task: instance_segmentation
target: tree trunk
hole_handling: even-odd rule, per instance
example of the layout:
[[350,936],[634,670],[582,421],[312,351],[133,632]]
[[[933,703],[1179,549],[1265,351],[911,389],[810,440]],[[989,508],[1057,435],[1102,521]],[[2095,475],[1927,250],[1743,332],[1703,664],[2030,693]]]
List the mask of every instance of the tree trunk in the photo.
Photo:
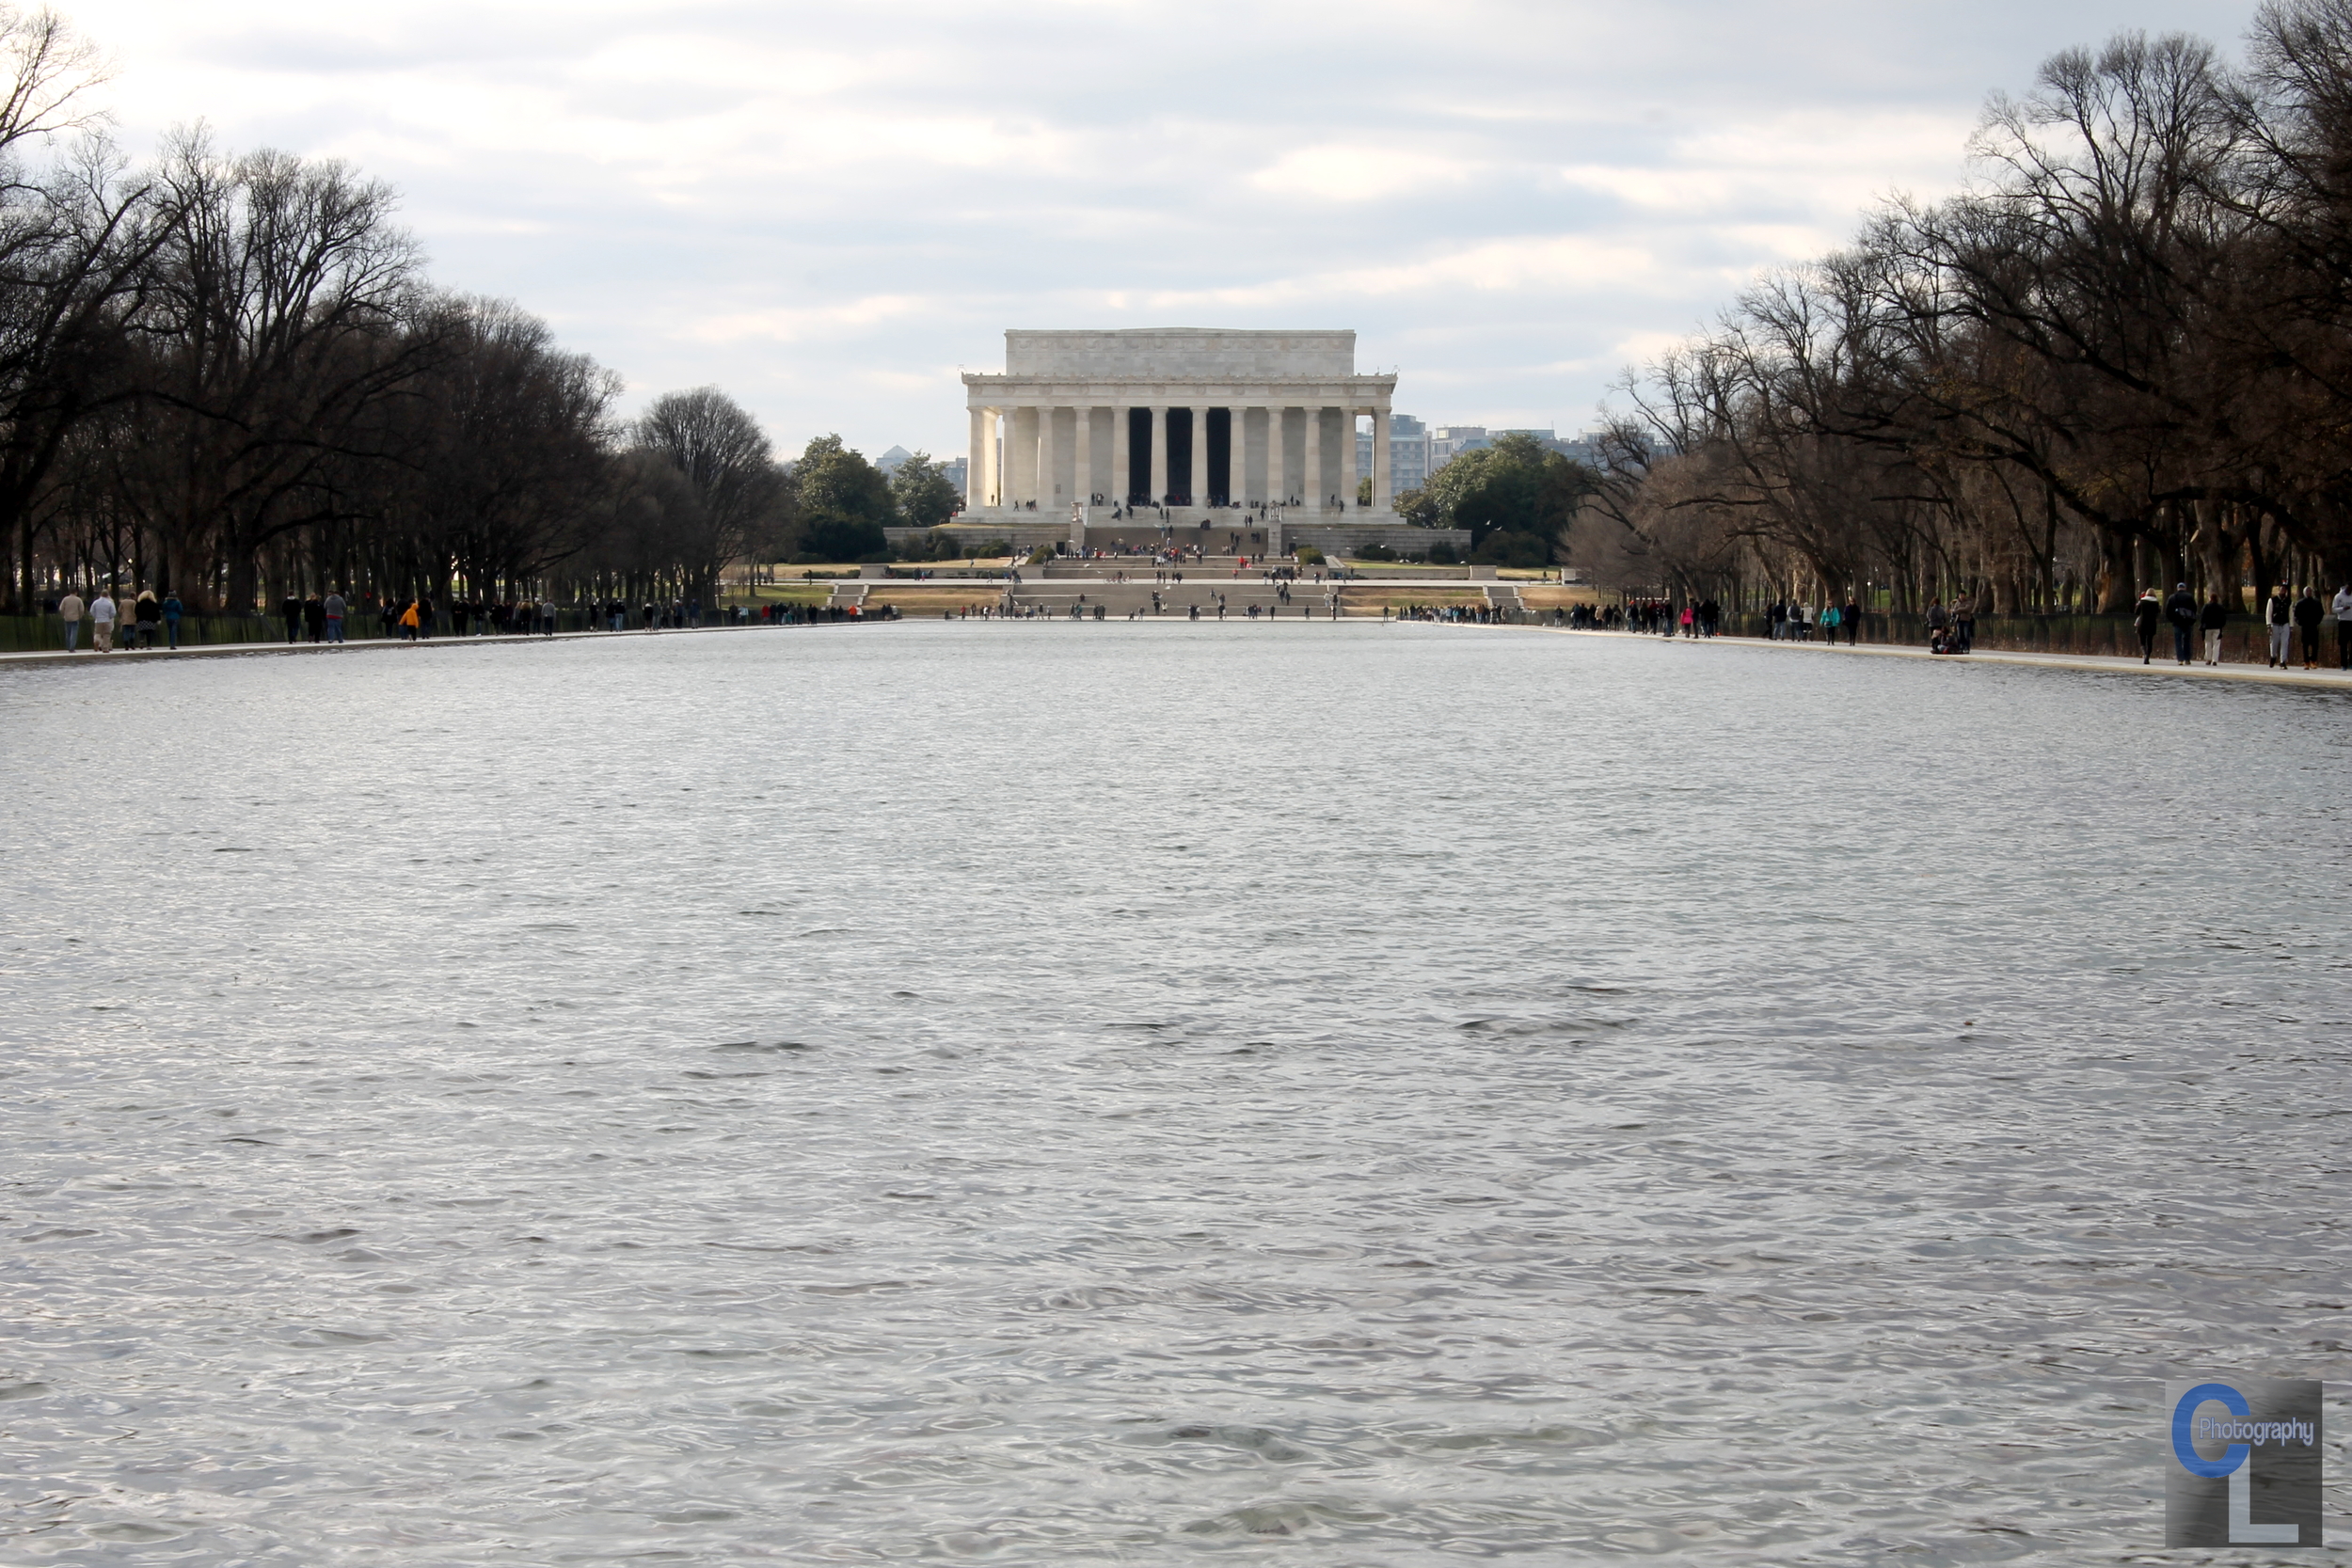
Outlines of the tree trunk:
[[230,547],[226,591],[221,608],[224,613],[241,616],[253,614],[259,593],[258,565],[252,552],[233,545]]
[[2132,564],[2132,541],[2111,529],[2094,526],[2093,532],[2098,557],[2094,588],[2094,612],[2101,614],[2120,613],[2129,608],[2135,597]]

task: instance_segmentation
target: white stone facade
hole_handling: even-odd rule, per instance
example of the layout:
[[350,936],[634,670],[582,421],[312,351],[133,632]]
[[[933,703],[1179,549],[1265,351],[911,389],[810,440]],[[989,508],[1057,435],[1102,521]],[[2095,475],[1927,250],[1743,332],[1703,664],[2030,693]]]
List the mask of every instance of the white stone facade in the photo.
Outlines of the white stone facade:
[[[1006,372],[964,373],[971,429],[969,503],[962,523],[1072,515],[1074,508],[1167,508],[1171,526],[1238,527],[1240,513],[1287,514],[1290,522],[1395,523],[1388,453],[1394,375],[1357,375],[1353,331],[1247,331],[1169,328],[1104,331],[1007,331]],[[1374,421],[1372,505],[1359,507],[1356,420],[1365,414]]]

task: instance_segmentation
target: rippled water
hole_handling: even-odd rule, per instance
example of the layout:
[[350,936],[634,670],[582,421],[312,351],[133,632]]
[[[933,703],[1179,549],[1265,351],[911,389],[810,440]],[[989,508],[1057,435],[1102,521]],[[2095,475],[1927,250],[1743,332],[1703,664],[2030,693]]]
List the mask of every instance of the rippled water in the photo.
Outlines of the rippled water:
[[1018,1563],[1584,1561],[1670,1551],[1694,1562],[2109,1561],[2161,1542],[2156,1402],[2168,1369],[2346,1377],[2345,1116],[2352,1111],[2352,710],[2328,693],[1451,627],[914,625],[0,673],[8,893],[1,963],[0,1560],[311,1565],[978,1559]]

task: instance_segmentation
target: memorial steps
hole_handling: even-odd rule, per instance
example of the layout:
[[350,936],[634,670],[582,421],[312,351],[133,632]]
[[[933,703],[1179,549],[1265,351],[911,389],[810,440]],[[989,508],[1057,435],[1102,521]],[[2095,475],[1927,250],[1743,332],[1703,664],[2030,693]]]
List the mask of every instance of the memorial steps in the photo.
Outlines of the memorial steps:
[[1284,604],[1280,584],[1265,580],[1252,568],[1242,568],[1244,576],[1233,577],[1234,567],[1229,561],[1220,571],[1215,562],[1186,566],[1182,582],[1153,582],[1147,567],[1137,581],[1132,567],[1128,581],[1112,580],[1118,567],[1080,576],[1077,563],[1068,563],[1039,578],[1036,567],[1024,571],[1022,582],[1009,586],[1008,597],[1016,609],[1066,616],[1074,606],[1089,616],[1096,606],[1104,607],[1105,618],[1125,618],[1132,613],[1154,614],[1153,594],[1159,594],[1159,614],[1184,617],[1197,605],[1205,618],[1214,616],[1221,600],[1228,619],[1246,618],[1254,605],[1263,618],[1271,609],[1286,619],[1303,619],[1311,607],[1319,617],[1327,617],[1333,583],[1290,582],[1289,602]]

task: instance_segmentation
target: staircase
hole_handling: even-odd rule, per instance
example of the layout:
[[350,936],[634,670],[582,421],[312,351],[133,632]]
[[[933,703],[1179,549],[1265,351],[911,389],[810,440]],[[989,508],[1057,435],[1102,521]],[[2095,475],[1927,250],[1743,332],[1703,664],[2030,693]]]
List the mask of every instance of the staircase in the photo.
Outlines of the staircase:
[[[1264,580],[1258,566],[1239,567],[1232,557],[1191,562],[1180,568],[1155,569],[1148,560],[1061,561],[1022,570],[1023,582],[1007,585],[1005,601],[1017,612],[1067,618],[1074,609],[1081,618],[1091,618],[1099,606],[1105,619],[1126,619],[1132,615],[1188,618],[1196,607],[1203,619],[1216,618],[1221,606],[1226,620],[1249,619],[1253,607],[1259,619],[1302,620],[1329,618],[1336,583],[1303,580],[1279,582]],[[1155,570],[1183,575],[1184,581],[1152,581]],[[1129,581],[1113,580],[1123,572]]]

